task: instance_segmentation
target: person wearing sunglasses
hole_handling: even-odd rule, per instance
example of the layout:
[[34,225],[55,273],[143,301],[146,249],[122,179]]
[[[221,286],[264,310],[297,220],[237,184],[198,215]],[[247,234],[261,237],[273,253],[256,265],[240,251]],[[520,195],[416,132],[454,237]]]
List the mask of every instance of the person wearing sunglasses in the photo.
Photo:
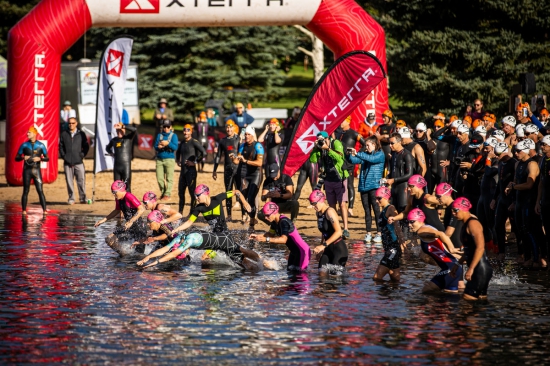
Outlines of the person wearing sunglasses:
[[397,133],[393,133],[390,137],[389,143],[392,153],[389,172],[386,183],[391,187],[393,202],[398,211],[403,211],[407,205],[407,182],[414,173],[414,159],[412,155],[408,150],[404,149],[401,143],[403,138]]
[[113,126],[116,132],[116,136],[112,138],[107,145],[106,149],[108,155],[114,157],[113,176],[113,180],[120,180],[126,183],[126,190],[131,193],[132,177],[132,161],[134,146],[134,139],[136,136],[136,128],[133,126],[126,126],[121,123],[115,123]]
[[223,209],[223,201],[231,198],[235,195],[240,201],[242,206],[247,212],[251,212],[251,208],[243,195],[237,190],[229,191],[210,197],[210,192],[208,186],[201,184],[195,188],[194,194],[198,204],[192,208],[189,217],[187,221],[172,231],[173,236],[174,235],[179,232],[187,230],[188,228],[192,226],[201,213],[213,232],[219,233],[228,231],[225,216]]
[[146,210],[152,210],[150,211],[158,210],[164,215],[164,219],[162,220],[161,224],[170,223],[174,222],[182,218],[182,214],[168,205],[159,202],[157,195],[151,191],[147,191],[142,198],[142,202]]
[[476,99],[473,104],[473,109],[466,115],[471,116],[472,120],[478,119],[482,119],[484,116],[486,112],[483,108],[483,101],[480,99]]
[[[445,228],[445,233],[450,239],[453,245],[456,250],[461,250],[462,246],[460,239],[460,231],[463,224],[452,215],[451,205],[454,200],[452,196],[453,192],[456,192],[450,184],[446,183],[440,183],[435,189],[435,197],[439,203],[440,206],[444,208],[444,215],[443,224]],[[462,280],[458,287],[463,289],[463,282]]]
[[417,208],[421,209],[425,216],[426,224],[431,226],[440,231],[445,231],[443,224],[439,218],[437,207],[439,203],[435,197],[424,192],[427,184],[426,180],[421,175],[415,174],[407,182],[409,194],[405,209],[396,215],[388,218],[388,222],[392,225],[394,221],[404,220],[413,208]]
[[458,262],[453,253],[460,253],[454,247],[449,237],[442,231],[440,231],[429,225],[425,224],[425,216],[421,209],[415,208],[409,212],[407,217],[409,228],[412,232],[417,234],[421,241],[421,248],[424,254],[423,260],[429,263],[435,262],[441,269],[430,281],[425,282],[422,291],[423,293],[438,292],[442,291],[447,292],[458,292],[459,286],[459,282],[462,278],[462,269],[459,265],[453,276],[450,271]]
[[315,247],[313,251],[319,260],[319,270],[328,264],[345,267],[348,259],[348,249],[342,237],[342,230],[339,223],[339,218],[336,210],[328,205],[326,201],[326,197],[322,191],[318,190],[314,190],[309,197],[309,201],[316,212],[317,220],[317,226],[322,235],[321,240],[321,244]]
[[279,213],[279,207],[274,202],[268,202],[263,206],[262,210],[266,220],[271,223],[270,230],[263,234],[251,234],[248,238],[256,241],[277,244],[282,244],[286,245],[290,252],[287,264],[287,270],[292,271],[304,271],[307,269],[311,255],[311,250],[309,246],[303,239],[295,226],[289,218]]
[[525,131],[524,129],[525,138],[532,140],[535,144],[535,149],[534,147],[533,152],[537,155],[542,156],[542,151],[540,145],[540,141],[542,136],[539,132],[539,129],[535,124],[529,123],[525,125]]
[[550,135],[548,135],[543,137],[541,144],[541,148],[544,155],[543,156],[540,163],[540,168],[541,172],[535,209],[535,212],[541,217],[543,226],[546,234],[544,243],[540,243],[541,258],[540,263],[541,268],[547,268],[548,258],[548,252],[550,248]]
[[172,124],[170,120],[164,120],[161,124],[162,131],[156,137],[154,145],[156,152],[156,175],[157,181],[161,194],[161,200],[166,201],[170,199],[173,185],[173,180],[175,165],[176,151],[178,148],[178,138],[172,129]]
[[404,242],[403,236],[400,225],[390,224],[388,218],[396,215],[397,211],[394,206],[390,204],[391,195],[391,191],[388,187],[382,186],[376,190],[375,194],[377,202],[382,210],[380,213],[377,224],[381,232],[381,238],[384,251],[384,255],[379,264],[373,277],[373,280],[383,280],[387,273],[392,281],[400,281],[400,260],[403,250],[402,246]]
[[66,180],[68,195],[68,204],[71,205],[75,203],[74,180],[76,180],[80,203],[83,204],[87,203],[85,184],[85,169],[83,161],[89,150],[89,144],[85,133],[78,129],[78,122],[76,118],[72,117],[68,119],[68,130],[62,131],[59,140],[59,155],[64,161],[64,169]]
[[532,146],[527,139],[518,143],[515,147],[515,155],[518,160],[515,171],[514,181],[509,183],[504,194],[515,194],[515,202],[509,208],[515,211],[515,216],[521,242],[518,240],[518,263],[527,267],[531,267],[534,263],[538,263],[539,255],[539,251],[538,244],[544,242],[545,240],[542,234],[541,221],[536,219],[540,216],[535,214],[536,197],[538,193],[538,189],[540,170],[538,163],[530,154]]
[[193,127],[189,124],[185,124],[183,131],[183,138],[179,145],[176,155],[176,164],[181,167],[181,169],[178,186],[179,206],[179,212],[183,213],[186,198],[185,191],[188,190],[191,200],[191,206],[190,211],[194,208],[196,204],[194,191],[197,183],[197,173],[196,164],[207,154],[204,148],[197,139],[192,138]]
[[461,240],[464,246],[464,253],[460,259],[454,264],[451,270],[451,276],[462,277],[460,273],[462,271],[461,264],[466,262],[468,269],[464,275],[464,277],[467,282],[463,295],[463,299],[475,301],[481,299],[487,299],[487,293],[489,282],[492,277],[493,271],[485,252],[485,240],[483,234],[483,227],[476,217],[470,213],[472,205],[468,199],[464,197],[459,197],[452,203],[452,211],[454,216],[464,223],[461,232]]
[[415,164],[414,172],[424,177],[426,175],[428,167],[426,162],[426,158],[423,150],[421,146],[417,143],[412,140],[411,135],[411,130],[407,127],[398,128],[398,132],[402,139],[401,145],[412,154]]
[[114,232],[107,236],[105,240],[110,247],[121,255],[131,254],[124,251],[124,247],[120,246],[120,242],[132,239],[139,241],[146,237],[147,229],[144,220],[139,220],[145,211],[144,205],[131,193],[127,191],[125,182],[116,179],[111,186],[111,191],[115,199],[116,204],[115,209],[104,218],[96,222],[94,227],[97,227],[114,218],[119,218],[121,212],[126,222],[124,225],[116,227]]

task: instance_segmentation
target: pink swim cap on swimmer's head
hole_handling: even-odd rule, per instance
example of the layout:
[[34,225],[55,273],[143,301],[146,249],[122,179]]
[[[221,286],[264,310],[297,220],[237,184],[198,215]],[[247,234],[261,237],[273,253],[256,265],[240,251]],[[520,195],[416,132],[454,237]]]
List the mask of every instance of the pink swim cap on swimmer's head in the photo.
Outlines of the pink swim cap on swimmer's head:
[[117,180],[113,182],[111,186],[111,191],[114,192],[125,191],[126,189],[126,185],[123,181],[119,180]]
[[414,209],[413,209],[408,213],[407,218],[408,221],[417,221],[424,222],[426,218],[425,215],[421,209],[417,208],[416,208]]
[[152,213],[151,211],[147,217],[147,221],[150,222],[156,222],[160,223],[164,218],[163,214],[158,210],[153,210]]
[[279,212],[279,208],[278,205],[272,202],[268,202],[263,206],[262,211],[266,217],[273,214]]
[[318,190],[313,190],[309,197],[309,199],[310,203],[314,203],[321,202],[326,200],[326,196],[325,195],[322,191]]
[[144,194],[142,202],[146,204],[150,202],[155,202],[157,199],[157,197],[155,193],[151,191],[149,191]]
[[438,184],[435,190],[436,195],[443,196],[450,196],[451,194],[454,190],[450,184],[446,183],[442,183]]
[[471,203],[467,198],[463,197],[460,197],[453,201],[452,208],[461,210],[462,211],[468,211],[472,208],[472,204]]
[[427,184],[426,180],[420,175],[416,174],[412,176],[411,176],[408,181],[408,185],[412,185],[419,188],[424,188]]
[[209,195],[209,187],[204,184],[199,184],[201,185],[197,186],[194,192],[196,196],[198,196],[204,194]]
[[375,197],[382,197],[389,200],[391,197],[391,191],[388,187],[384,186],[378,188],[375,193]]

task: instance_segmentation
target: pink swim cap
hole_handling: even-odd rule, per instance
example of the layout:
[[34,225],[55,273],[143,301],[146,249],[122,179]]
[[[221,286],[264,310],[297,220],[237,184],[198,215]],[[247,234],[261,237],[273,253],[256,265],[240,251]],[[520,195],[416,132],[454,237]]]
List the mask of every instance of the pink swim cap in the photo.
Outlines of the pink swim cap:
[[126,185],[123,181],[119,180],[117,180],[113,182],[111,186],[111,191],[114,192],[125,191],[126,189]]
[[452,208],[458,209],[462,211],[468,211],[472,208],[472,204],[471,203],[467,198],[463,197],[460,197],[455,200],[454,200],[452,204]]
[[164,218],[163,214],[158,210],[152,210],[147,217],[148,222],[156,222],[160,223]]
[[145,193],[142,200],[144,204],[146,204],[150,202],[155,202],[157,199],[157,197],[155,193],[151,191],[149,191]]
[[407,216],[407,220],[412,221],[417,221],[424,222],[426,218],[425,215],[422,210],[418,208],[414,208],[409,212]]
[[313,190],[309,197],[309,201],[312,203],[314,203],[321,202],[326,200],[326,196],[325,195],[322,191],[318,190]]
[[446,183],[442,183],[438,184],[435,190],[436,195],[443,196],[450,196],[453,191],[455,191],[450,184]]
[[201,185],[197,186],[194,192],[196,196],[203,194],[209,195],[209,187],[204,184],[199,184]]
[[391,197],[391,191],[388,187],[384,186],[383,186],[379,188],[378,188],[375,193],[375,197],[381,197],[385,198],[389,200]]
[[426,180],[420,175],[416,174],[412,176],[411,176],[408,181],[408,185],[412,185],[417,187],[420,188],[424,188],[427,184]]
[[278,205],[273,202],[268,202],[263,206],[262,211],[264,214],[264,215],[268,216],[273,214],[279,212],[279,208]]

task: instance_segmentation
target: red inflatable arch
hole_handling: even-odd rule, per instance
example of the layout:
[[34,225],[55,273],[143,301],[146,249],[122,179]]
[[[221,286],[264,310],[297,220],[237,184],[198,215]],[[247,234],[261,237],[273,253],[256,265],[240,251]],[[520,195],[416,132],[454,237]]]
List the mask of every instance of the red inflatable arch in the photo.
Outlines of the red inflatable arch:
[[[45,183],[56,181],[58,170],[58,141],[60,121],[60,66],[62,54],[91,27],[176,27],[219,26],[284,25],[303,24],[318,36],[335,54],[335,58],[355,49],[373,52],[386,68],[385,36],[382,27],[353,0],[87,0],[43,0],[10,31],[8,39],[8,93],[6,160],[6,178],[11,185],[22,185],[22,163],[16,163],[14,159],[20,145],[25,141],[28,128],[33,125],[39,130],[38,139],[46,144],[51,160],[43,167],[42,174]],[[352,115],[352,123],[355,127],[361,122],[368,111],[375,111],[379,117],[388,106],[387,82],[383,81],[374,92]]]

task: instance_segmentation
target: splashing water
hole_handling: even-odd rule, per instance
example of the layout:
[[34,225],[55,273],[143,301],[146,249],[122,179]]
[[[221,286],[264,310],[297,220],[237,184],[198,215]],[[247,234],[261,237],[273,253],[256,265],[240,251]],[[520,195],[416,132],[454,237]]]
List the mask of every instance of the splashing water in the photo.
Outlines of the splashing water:
[[326,264],[320,268],[320,272],[323,273],[328,274],[332,276],[341,276],[346,272],[345,268],[337,264]]

